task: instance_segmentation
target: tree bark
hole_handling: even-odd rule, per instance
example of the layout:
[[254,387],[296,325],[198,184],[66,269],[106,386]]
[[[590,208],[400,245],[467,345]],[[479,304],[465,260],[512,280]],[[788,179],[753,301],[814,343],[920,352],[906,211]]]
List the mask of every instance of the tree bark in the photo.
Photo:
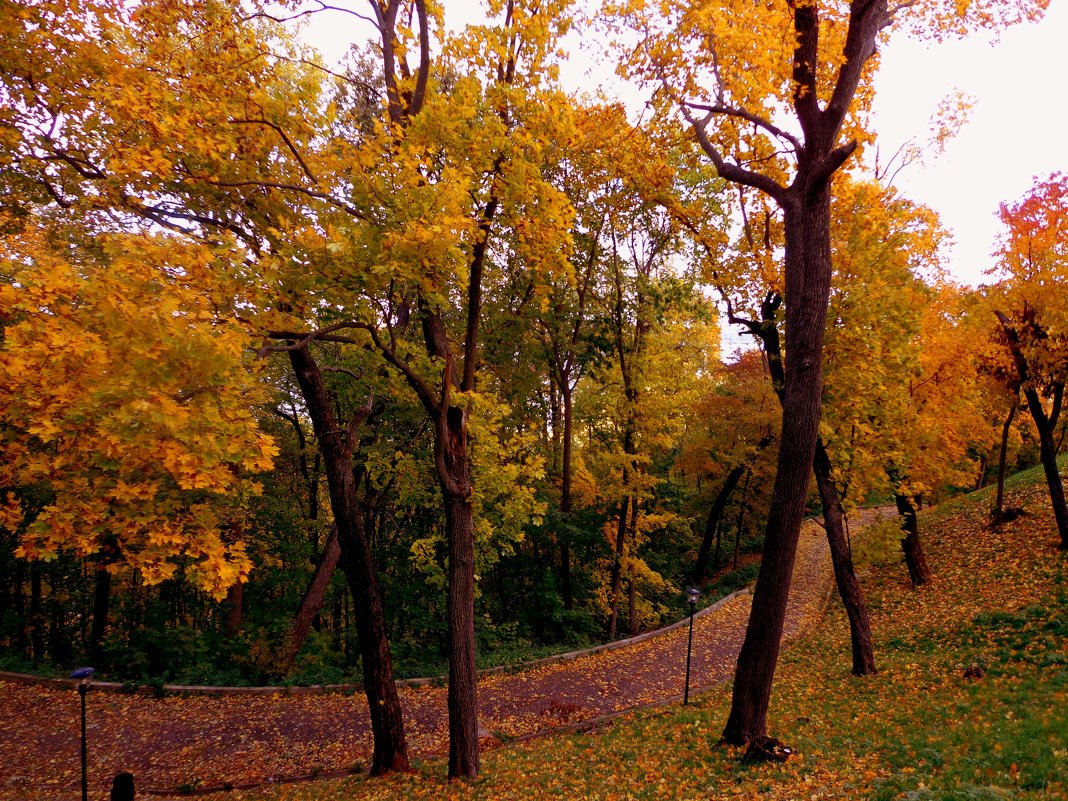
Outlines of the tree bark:
[[[1040,443],[1040,458],[1046,479],[1062,550],[1068,550],[1068,506],[1056,460],[1057,446],[1054,437],[1063,403],[1065,385],[1064,381],[1051,381],[1047,393],[1051,403],[1048,413],[1034,383],[1029,364],[1020,339],[1020,332],[1002,312],[995,312],[1000,323],[1016,367],[1018,376],[1028,407],[1039,433]],[[1038,329],[1032,314],[1028,318],[1025,312],[1025,322]]]
[[[428,350],[446,358],[443,395],[439,402],[435,423],[435,462],[444,505],[448,560],[447,621],[449,644],[449,680],[447,698],[449,725],[449,778],[476,777],[479,770],[476,646],[474,621],[475,557],[474,539],[472,466],[468,449],[469,439],[467,410],[451,404],[449,394],[454,382],[452,361],[440,314],[424,315],[424,329]],[[465,361],[465,377],[462,387],[474,388],[474,350],[468,350]],[[474,334],[469,330],[468,348],[473,348]]]
[[856,576],[845,534],[843,511],[831,477],[831,462],[821,439],[817,439],[816,451],[813,466],[822,505],[825,525],[837,587],[847,614],[850,628],[852,656],[852,674],[857,677],[876,673],[870,621],[864,596]]
[[287,650],[280,664],[280,669],[287,674],[291,670],[298,654],[312,626],[313,621],[325,602],[325,595],[341,555],[336,525],[334,525],[317,563],[315,571],[303,595],[291,629]]
[[899,492],[895,494],[895,503],[901,519],[902,530],[905,535],[901,542],[908,570],[913,586],[920,586],[931,581],[932,575],[925,558],[919,534],[916,508],[911,499],[906,495]]
[[[1068,512],[1062,480],[1058,469],[1054,433],[1056,426],[1056,419],[1054,415],[1047,416],[1037,392],[1032,388],[1027,388],[1024,393],[1039,432],[1040,446],[1040,457],[1060,538],[1060,548],[1068,551]],[[1055,409],[1059,412],[1059,404],[1055,403]]]
[[1014,402],[1003,425],[1000,445],[996,496],[996,500],[993,515],[994,525],[1000,524],[1004,514],[1004,491],[1007,463],[1007,450],[1010,431],[1017,409],[1017,403]]
[[714,541],[718,545],[717,533],[722,515],[730,496],[745,470],[746,464],[739,464],[729,472],[714,501],[707,517],[703,536],[694,568],[691,577],[691,581],[694,586],[700,586],[707,574],[709,558]]
[[618,599],[620,587],[622,562],[625,546],[626,530],[629,507],[631,499],[626,496],[621,503],[618,518],[617,534],[613,552],[613,559],[610,577],[610,613],[608,629],[608,640],[615,641],[617,634],[618,612]]
[[368,701],[374,745],[370,775],[380,775],[394,771],[410,770],[401,708],[393,675],[391,655],[381,596],[361,508],[357,508],[349,524],[338,525],[338,540],[344,571],[357,611],[355,623],[363,671],[364,688]]
[[449,722],[449,777],[475,777],[479,769],[476,653],[474,621],[474,541],[473,510],[470,498],[448,493],[445,498],[446,525],[449,557],[447,611],[450,648],[449,655],[449,680],[447,701]]
[[[870,621],[864,596],[856,576],[844,527],[844,517],[839,497],[831,477],[832,468],[829,456],[821,438],[817,438],[813,461],[813,469],[824,512],[825,527],[838,591],[846,611],[851,633],[852,673],[858,676],[868,675],[876,672]],[[776,319],[779,297],[770,292],[762,304],[760,324],[748,323],[749,330],[762,341],[774,389],[781,404],[785,410],[785,390],[787,382]]]
[[782,199],[785,224],[786,335],[791,354],[785,366],[784,409],[780,449],[766,531],[761,565],[753,595],[752,610],[737,664],[731,709],[722,737],[728,743],[743,744],[766,734],[766,722],[772,682],[778,658],[798,540],[805,507],[818,433],[822,388],[822,352],[831,278],[829,177],[811,176],[802,154],[792,193]]
[[356,624],[363,671],[364,687],[370,712],[373,743],[371,775],[410,770],[401,708],[393,676],[391,656],[380,591],[358,499],[357,479],[353,467],[355,434],[370,411],[370,406],[356,414],[347,427],[336,419],[330,396],[323,382],[321,372],[310,352],[305,347],[289,351],[291,363],[310,415],[323,458],[339,548],[349,586],[357,609]]

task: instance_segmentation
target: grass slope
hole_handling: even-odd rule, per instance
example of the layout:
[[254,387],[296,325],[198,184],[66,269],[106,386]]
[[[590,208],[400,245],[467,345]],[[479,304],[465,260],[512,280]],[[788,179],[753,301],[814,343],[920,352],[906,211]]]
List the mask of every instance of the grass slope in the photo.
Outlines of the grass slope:
[[[727,688],[696,699],[690,707],[633,714],[596,733],[554,736],[485,753],[482,776],[475,782],[446,782],[443,763],[426,763],[414,774],[384,779],[326,781],[228,795],[248,800],[295,801],[306,799],[634,799],[880,799],[931,800],[1068,798],[1068,559],[1055,548],[1058,541],[1040,471],[1018,475],[1009,488],[1008,502],[1027,514],[993,532],[987,525],[992,496],[987,490],[945,504],[921,516],[922,531],[935,584],[913,590],[899,557],[869,566],[863,581],[873,614],[879,675],[863,679],[850,678],[846,616],[836,601],[814,634],[782,656],[768,730],[800,751],[784,765],[743,766],[738,751],[716,745],[730,702]],[[966,678],[967,668],[981,668],[982,678]]]

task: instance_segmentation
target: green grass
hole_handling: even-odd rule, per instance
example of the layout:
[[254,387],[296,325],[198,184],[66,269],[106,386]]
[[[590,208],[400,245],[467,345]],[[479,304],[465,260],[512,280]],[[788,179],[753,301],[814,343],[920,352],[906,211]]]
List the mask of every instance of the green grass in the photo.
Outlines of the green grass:
[[[987,490],[946,504],[921,515],[922,537],[936,580],[931,586],[912,590],[900,559],[873,566],[863,583],[872,606],[879,674],[862,679],[849,677],[849,644],[845,616],[836,601],[813,635],[784,654],[779,663],[768,731],[799,751],[785,764],[743,766],[738,750],[717,745],[729,705],[728,687],[698,697],[692,705],[630,715],[595,733],[554,736],[485,753],[481,777],[473,782],[446,782],[442,762],[422,763],[414,775],[309,783],[230,795],[249,800],[449,798],[453,799],[860,799],[906,801],[1068,798],[1068,585],[1065,554],[1059,551],[1041,472],[1031,471],[1009,482],[1009,503],[1025,508],[1027,514],[995,531],[988,527],[990,494]],[[966,678],[965,669],[981,667],[982,677]]]

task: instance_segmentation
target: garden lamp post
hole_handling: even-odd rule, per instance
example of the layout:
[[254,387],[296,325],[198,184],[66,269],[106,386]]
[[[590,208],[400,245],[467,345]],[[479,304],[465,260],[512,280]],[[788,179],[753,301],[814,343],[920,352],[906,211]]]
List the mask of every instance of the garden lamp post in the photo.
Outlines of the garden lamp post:
[[88,801],[87,762],[86,715],[86,698],[92,676],[96,671],[91,667],[79,667],[70,674],[70,678],[78,681],[77,688],[81,701],[81,741],[82,801]]
[[685,682],[684,697],[684,705],[688,705],[693,635],[693,627],[696,605],[700,596],[700,592],[698,588],[694,587],[687,588],[687,600],[690,608],[689,623],[689,631],[687,652]]

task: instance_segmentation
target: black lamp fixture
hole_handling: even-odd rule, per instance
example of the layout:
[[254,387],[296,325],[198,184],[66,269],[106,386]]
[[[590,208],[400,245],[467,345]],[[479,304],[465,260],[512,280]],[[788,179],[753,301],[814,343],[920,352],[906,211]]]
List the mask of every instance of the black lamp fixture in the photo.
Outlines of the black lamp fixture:
[[686,589],[687,599],[690,609],[689,632],[687,652],[685,680],[684,695],[684,705],[688,705],[692,652],[693,630],[694,618],[696,606],[700,597],[700,590],[695,587],[690,587]]
[[82,787],[82,801],[88,801],[87,762],[86,717],[86,697],[95,669],[91,667],[78,667],[70,674],[70,678],[77,681],[77,688],[81,701],[81,751]]

